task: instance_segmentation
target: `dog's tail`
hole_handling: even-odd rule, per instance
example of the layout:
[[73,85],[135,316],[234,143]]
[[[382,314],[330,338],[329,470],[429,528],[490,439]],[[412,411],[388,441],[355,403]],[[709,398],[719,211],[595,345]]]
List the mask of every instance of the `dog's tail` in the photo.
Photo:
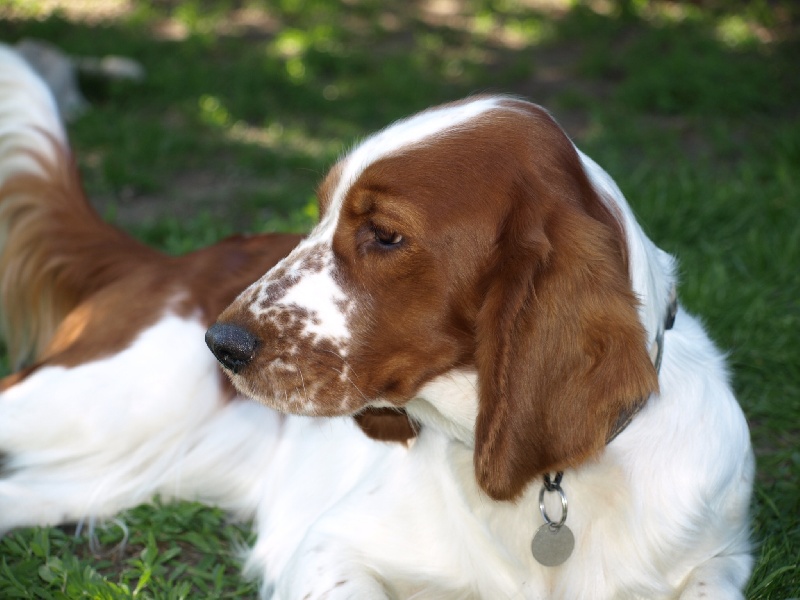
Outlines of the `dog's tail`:
[[38,358],[64,316],[84,298],[119,273],[128,261],[139,261],[161,256],[100,219],[86,200],[54,99],[44,82],[16,52],[0,43],[0,335],[5,339],[11,366],[17,369],[27,361]]

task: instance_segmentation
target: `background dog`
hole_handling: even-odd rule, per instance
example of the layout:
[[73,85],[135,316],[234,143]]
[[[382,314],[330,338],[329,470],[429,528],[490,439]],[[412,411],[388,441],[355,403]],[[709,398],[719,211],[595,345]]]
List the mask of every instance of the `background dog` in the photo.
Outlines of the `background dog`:
[[0,532],[17,526],[54,524],[109,516],[160,494],[165,498],[195,498],[217,503],[238,514],[251,515],[257,505],[259,491],[252,480],[253,461],[265,460],[254,445],[271,443],[264,432],[277,425],[278,417],[235,395],[202,342],[204,330],[239,291],[286,254],[300,239],[290,234],[235,237],[183,257],[171,257],[146,247],[100,219],[86,200],[53,98],[41,80],[13,50],[0,46],[0,324],[15,372],[0,382]]

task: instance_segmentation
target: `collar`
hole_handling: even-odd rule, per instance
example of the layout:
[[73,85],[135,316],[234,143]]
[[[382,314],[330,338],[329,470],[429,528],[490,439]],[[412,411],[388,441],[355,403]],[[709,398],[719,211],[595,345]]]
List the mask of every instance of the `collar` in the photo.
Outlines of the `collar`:
[[[657,372],[660,372],[661,363],[663,355],[664,337],[665,331],[672,329],[678,309],[677,295],[675,286],[673,286],[670,292],[669,301],[664,318],[660,325],[655,338],[650,347],[649,351],[651,359]],[[606,445],[610,444],[632,421],[647,403],[648,397],[644,397],[629,409],[623,412],[620,416],[606,441]]]

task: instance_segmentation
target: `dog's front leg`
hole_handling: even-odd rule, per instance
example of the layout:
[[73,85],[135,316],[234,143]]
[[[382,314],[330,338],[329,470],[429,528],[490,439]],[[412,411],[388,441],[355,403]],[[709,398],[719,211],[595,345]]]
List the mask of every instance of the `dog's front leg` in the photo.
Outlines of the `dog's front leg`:
[[739,554],[714,557],[696,568],[690,575],[682,592],[679,596],[680,600],[724,599],[729,600],[744,600],[741,590],[745,585],[752,566],[752,558],[748,552],[743,552]]
[[290,600],[296,598],[307,600],[373,600],[390,599],[382,585],[373,578],[365,573],[346,575],[342,574],[333,584],[330,578],[314,581],[306,581],[297,586],[297,593],[293,590],[285,594],[279,590],[272,596],[272,600]]
[[317,542],[313,544],[302,544],[293,559],[275,585],[271,600],[388,600],[391,596],[366,564],[354,556],[351,551],[336,544]]

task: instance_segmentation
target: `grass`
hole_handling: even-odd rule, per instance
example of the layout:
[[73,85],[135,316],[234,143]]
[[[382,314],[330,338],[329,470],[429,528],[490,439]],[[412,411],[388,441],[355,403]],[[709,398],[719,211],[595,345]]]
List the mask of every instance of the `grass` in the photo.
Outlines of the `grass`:
[[7,599],[88,598],[107,600],[136,597],[173,599],[188,598],[253,598],[258,584],[241,579],[239,558],[242,548],[254,540],[246,528],[228,522],[220,510],[186,502],[166,507],[157,502],[127,512],[120,518],[96,527],[90,532],[70,532],[57,528],[39,528],[14,532],[3,538],[0,562],[0,596]]
[[[83,82],[93,109],[69,127],[88,191],[102,214],[149,242],[175,253],[206,244],[234,231],[307,230],[315,219],[314,187],[336,156],[366,133],[426,106],[481,91],[503,91],[525,96],[548,106],[576,140],[616,178],[654,241],[681,259],[681,302],[704,318],[712,335],[729,353],[735,388],[749,420],[758,459],[758,477],[753,506],[756,567],[746,595],[753,600],[800,598],[800,224],[800,45],[797,37],[798,13],[792,2],[759,0],[655,3],[636,0],[566,3],[559,9],[508,0],[464,0],[455,14],[425,3],[315,0],[246,1],[170,0],[131,3],[100,21],[92,11],[54,14],[23,0],[13,0],[0,23],[0,39],[43,38],[76,55],[120,54],[137,58],[148,71],[143,84]],[[122,548],[123,528],[113,523],[90,534],[57,528],[20,530],[0,540],[0,598],[207,598],[256,596],[256,586],[238,576],[237,550],[251,538],[246,528],[229,524],[218,510],[193,504],[162,505],[155,503],[120,515],[129,536]]]

